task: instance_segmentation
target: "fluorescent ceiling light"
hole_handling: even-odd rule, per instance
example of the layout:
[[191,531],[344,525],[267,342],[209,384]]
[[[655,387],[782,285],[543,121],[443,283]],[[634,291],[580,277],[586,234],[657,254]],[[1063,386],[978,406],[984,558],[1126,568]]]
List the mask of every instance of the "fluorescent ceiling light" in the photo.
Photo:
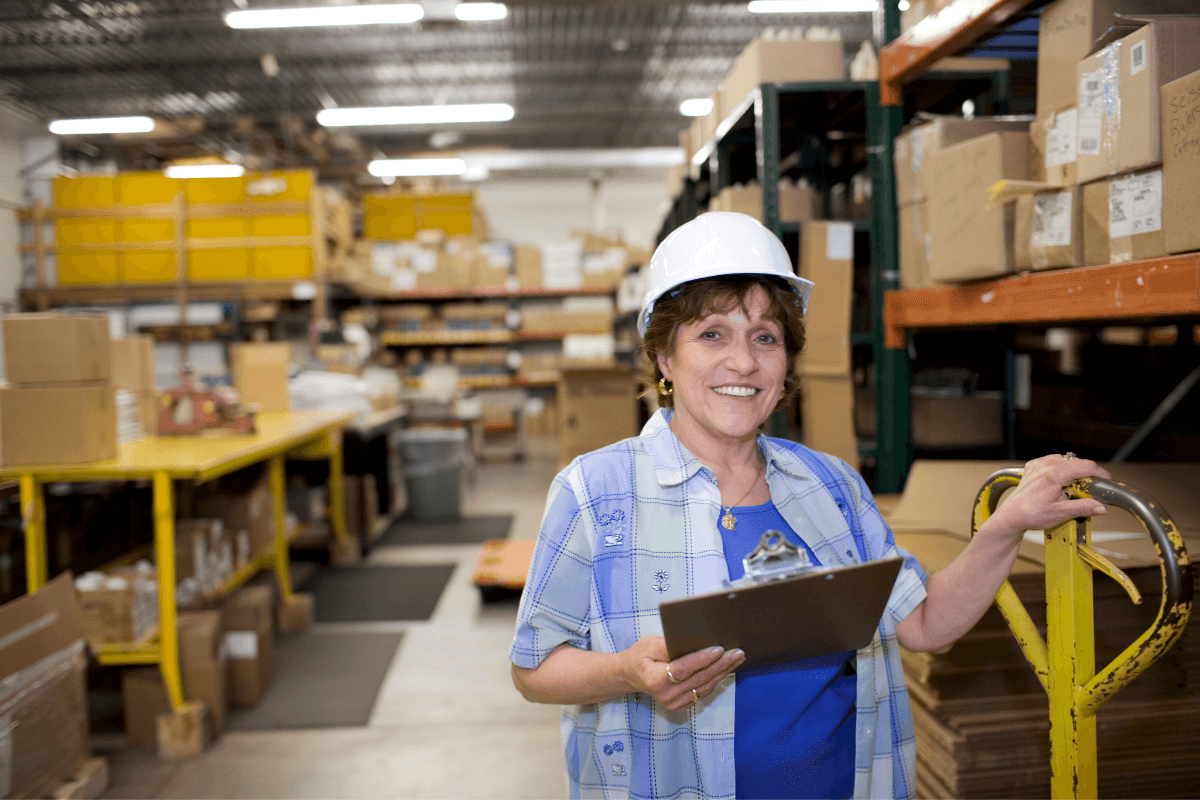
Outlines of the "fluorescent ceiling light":
[[461,21],[483,21],[500,20],[506,18],[508,13],[507,7],[504,3],[492,2],[464,2],[458,4],[455,9],[455,16]]
[[422,7],[416,3],[395,4],[373,4],[235,11],[227,13],[224,18],[227,25],[233,28],[243,29],[384,24],[404,24],[417,22],[425,16]]
[[407,177],[420,176],[453,176],[462,175],[466,169],[466,163],[460,158],[418,158],[416,159],[379,159],[371,161],[368,165],[368,172],[376,177],[397,176]]
[[874,12],[878,7],[878,0],[751,0],[748,5],[747,10],[753,13],[779,14],[784,13],[837,13]]
[[709,98],[694,98],[683,101],[679,107],[680,113],[685,116],[694,117],[700,117],[708,115],[712,111],[713,105],[713,101]]
[[325,109],[317,113],[317,122],[327,127],[352,126],[412,125],[488,122],[508,121],[514,117],[514,109],[508,104],[476,104],[467,105],[411,106]]
[[49,129],[51,133],[62,135],[109,134],[116,133],[144,133],[154,131],[155,123],[153,119],[143,116],[133,117],[118,117],[56,120],[49,124]]
[[232,178],[241,177],[245,172],[245,167],[235,164],[197,164],[193,165],[176,165],[165,167],[165,177],[176,179],[205,178]]
[[472,168],[484,166],[492,171],[564,169],[667,169],[681,165],[685,161],[682,149],[677,147],[644,148],[578,149],[548,150],[515,150],[488,152],[466,152],[462,154]]

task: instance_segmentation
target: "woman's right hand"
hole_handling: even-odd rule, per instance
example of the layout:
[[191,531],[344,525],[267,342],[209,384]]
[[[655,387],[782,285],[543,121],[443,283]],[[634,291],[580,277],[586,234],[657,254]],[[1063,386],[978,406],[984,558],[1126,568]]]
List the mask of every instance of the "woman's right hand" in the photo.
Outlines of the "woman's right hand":
[[746,660],[742,650],[725,651],[722,647],[714,647],[684,655],[673,661],[669,660],[664,637],[648,636],[639,640],[631,647],[620,654],[624,678],[633,690],[648,694],[672,711],[678,711],[697,701],[696,695],[703,697],[713,691],[719,682]]

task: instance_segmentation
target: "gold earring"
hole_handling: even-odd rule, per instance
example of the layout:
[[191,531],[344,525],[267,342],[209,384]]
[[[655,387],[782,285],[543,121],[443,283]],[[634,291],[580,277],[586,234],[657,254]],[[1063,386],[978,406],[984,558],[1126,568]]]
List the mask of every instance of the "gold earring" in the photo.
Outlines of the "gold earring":
[[659,394],[665,396],[672,395],[674,392],[673,386],[667,389],[665,376],[658,381],[658,390]]

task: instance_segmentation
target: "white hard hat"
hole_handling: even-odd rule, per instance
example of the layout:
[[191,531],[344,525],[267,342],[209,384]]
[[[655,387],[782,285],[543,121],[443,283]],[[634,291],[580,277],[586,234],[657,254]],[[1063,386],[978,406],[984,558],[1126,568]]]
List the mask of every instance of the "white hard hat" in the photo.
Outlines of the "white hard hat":
[[802,310],[806,311],[813,283],[794,274],[791,261],[781,241],[755,218],[735,212],[709,212],[701,215],[678,228],[666,237],[655,251],[650,261],[648,287],[638,319],[638,333],[644,336],[656,302],[665,294],[685,283],[700,279],[726,275],[755,274],[784,278],[800,298]]

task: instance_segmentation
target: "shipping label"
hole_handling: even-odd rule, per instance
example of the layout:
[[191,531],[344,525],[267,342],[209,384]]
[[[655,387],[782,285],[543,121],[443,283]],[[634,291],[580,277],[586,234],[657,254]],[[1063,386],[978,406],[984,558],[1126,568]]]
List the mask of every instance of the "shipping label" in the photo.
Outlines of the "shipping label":
[[1103,83],[1101,70],[1082,74],[1080,78],[1079,96],[1077,112],[1078,142],[1077,151],[1079,155],[1099,155],[1101,151],[1100,147],[1103,128]]
[[1144,40],[1131,46],[1129,50],[1130,62],[1130,75],[1135,75],[1146,69],[1146,41]]
[[1036,197],[1034,203],[1034,215],[1032,223],[1031,246],[1038,248],[1059,247],[1070,246],[1072,238],[1072,229],[1073,191],[1065,191],[1041,194]]
[[827,240],[826,245],[826,258],[832,261],[847,261],[853,259],[853,224],[849,223],[836,222],[827,224],[826,229]]
[[1110,186],[1110,238],[1119,238],[1161,230],[1162,225],[1162,170],[1156,170],[1146,174],[1113,180]]
[[1052,168],[1074,163],[1077,159],[1078,121],[1078,109],[1071,109],[1057,115],[1052,126],[1047,131],[1045,162],[1046,168]]

